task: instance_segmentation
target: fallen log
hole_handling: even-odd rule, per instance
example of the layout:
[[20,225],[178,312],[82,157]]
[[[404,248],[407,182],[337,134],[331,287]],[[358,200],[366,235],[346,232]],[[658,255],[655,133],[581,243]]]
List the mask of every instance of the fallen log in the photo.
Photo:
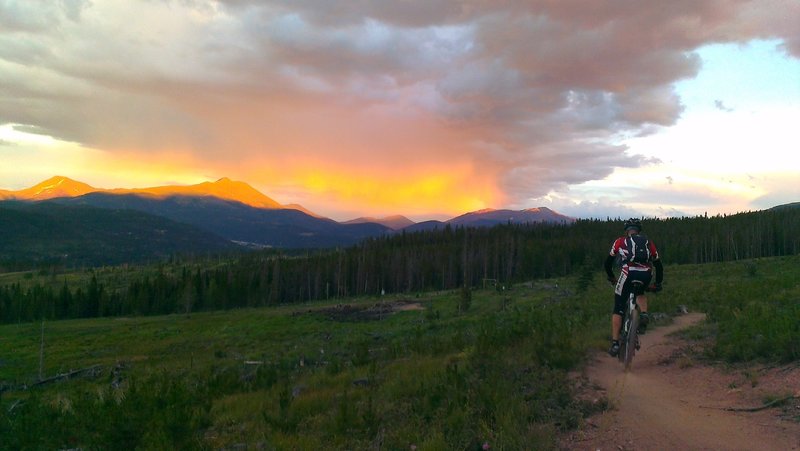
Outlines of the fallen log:
[[94,376],[103,367],[100,365],[94,365],[89,367],[74,370],[70,370],[69,372],[58,374],[54,376],[36,381],[30,384],[24,384],[15,388],[13,387],[8,388],[4,391],[17,391],[26,390],[32,387],[36,387],[57,381],[70,378],[85,373],[90,373]]
[[72,370],[66,373],[59,374],[51,377],[34,382],[31,386],[38,386],[64,379],[68,379],[74,376],[78,375],[82,373],[89,372],[94,375],[101,367],[101,365],[95,365],[77,370]]

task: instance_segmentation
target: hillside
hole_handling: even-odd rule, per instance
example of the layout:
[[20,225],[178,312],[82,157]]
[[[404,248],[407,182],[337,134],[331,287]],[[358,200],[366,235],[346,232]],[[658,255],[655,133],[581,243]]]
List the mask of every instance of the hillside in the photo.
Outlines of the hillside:
[[272,209],[284,208],[281,204],[260,192],[245,182],[234,181],[226,177],[213,182],[204,182],[199,184],[186,186],[165,186],[135,189],[117,189],[105,191],[114,194],[137,194],[152,195],[159,198],[165,198],[178,196],[199,197],[211,197],[238,202],[255,208]]
[[794,202],[792,203],[784,204],[773,207],[770,210],[794,209],[800,209],[800,202]]
[[329,219],[312,216],[295,209],[269,209],[252,207],[241,202],[206,196],[179,196],[157,197],[135,194],[117,194],[96,192],[73,198],[58,199],[58,202],[71,205],[85,205],[102,208],[121,209],[130,209],[164,217],[196,227],[233,241],[264,247],[289,248],[319,248],[352,245],[365,238],[379,236],[387,232],[389,228],[373,223],[343,225]]
[[3,232],[3,238],[0,242],[0,261],[37,262],[66,262],[70,265],[102,265],[153,261],[177,254],[202,254],[234,251],[242,248],[220,237],[185,224],[178,223],[165,218],[129,210],[95,208],[84,206],[69,206],[48,202],[31,204],[5,201],[0,203],[0,228]]
[[411,224],[403,229],[407,232],[421,232],[442,229],[448,225],[455,227],[491,227],[512,224],[518,225],[539,224],[572,224],[576,222],[575,218],[569,217],[556,212],[546,207],[521,210],[497,209],[485,209],[463,214],[445,221],[432,220]]

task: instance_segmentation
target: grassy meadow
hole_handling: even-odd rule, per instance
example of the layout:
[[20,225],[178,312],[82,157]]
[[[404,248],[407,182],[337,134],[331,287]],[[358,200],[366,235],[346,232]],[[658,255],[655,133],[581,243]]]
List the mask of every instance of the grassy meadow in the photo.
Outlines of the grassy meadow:
[[[559,432],[578,427],[585,417],[608,404],[578,401],[568,373],[584,364],[588,353],[606,349],[613,293],[597,265],[590,265],[574,277],[468,290],[352,298],[265,308],[146,317],[84,319],[0,325],[0,449],[406,449],[430,450],[455,449],[554,449]],[[792,362],[800,358],[800,256],[697,265],[666,265],[664,291],[650,296],[650,309],[661,323],[667,323],[680,305],[708,313],[708,320],[689,334],[713,340],[706,357],[719,361]],[[0,284],[51,279],[53,284],[78,283],[90,276],[86,271],[65,275],[24,273],[0,275]],[[126,274],[153,270],[132,267],[95,270],[108,286],[124,286]],[[36,385],[37,381],[85,369],[71,377]]]

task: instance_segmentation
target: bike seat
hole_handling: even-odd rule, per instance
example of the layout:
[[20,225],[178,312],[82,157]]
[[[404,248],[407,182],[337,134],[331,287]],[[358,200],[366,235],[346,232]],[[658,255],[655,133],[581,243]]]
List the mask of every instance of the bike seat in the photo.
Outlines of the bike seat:
[[642,295],[646,291],[645,286],[645,285],[642,281],[638,280],[635,280],[631,281],[632,292],[635,293],[638,297],[638,295]]

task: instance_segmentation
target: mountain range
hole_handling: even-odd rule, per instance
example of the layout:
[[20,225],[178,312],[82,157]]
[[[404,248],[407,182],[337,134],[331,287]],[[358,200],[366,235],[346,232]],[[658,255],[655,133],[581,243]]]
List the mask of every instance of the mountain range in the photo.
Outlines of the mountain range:
[[[15,221],[23,221],[20,204],[41,205],[40,210],[32,209],[25,214],[41,214],[51,206],[57,205],[61,208],[52,210],[71,217],[83,213],[110,228],[121,227],[113,217],[99,219],[105,214],[115,213],[117,218],[137,212],[147,216],[133,222],[144,224],[151,224],[156,231],[173,230],[176,224],[192,227],[192,232],[185,234],[214,243],[208,251],[222,249],[216,240],[208,238],[207,234],[248,247],[303,248],[319,248],[352,245],[366,238],[376,237],[404,230],[409,232],[434,229],[448,225],[457,226],[484,227],[504,223],[526,223],[539,222],[572,223],[574,219],[545,208],[538,208],[518,211],[489,209],[468,213],[446,221],[428,221],[416,223],[401,215],[378,218],[364,217],[342,222],[326,218],[296,204],[283,205],[244,182],[222,178],[216,181],[186,186],[166,186],[132,189],[102,189],[58,175],[31,187],[16,191],[0,190],[0,207],[16,206]],[[144,240],[147,235],[140,226],[135,235]],[[80,222],[70,219],[72,228]],[[58,220],[59,215],[50,215],[51,219]],[[166,221],[160,224],[155,218],[162,218]],[[5,207],[6,216],[12,213]],[[97,230],[97,236],[105,235]]]
[[163,186],[146,188],[130,189],[121,188],[109,189],[96,188],[84,183],[61,176],[55,176],[32,187],[16,191],[0,190],[0,199],[9,199],[31,201],[39,201],[57,198],[76,197],[91,193],[132,194],[156,198],[163,198],[173,196],[195,196],[214,197],[227,200],[233,200],[252,207],[270,209],[286,208],[246,183],[223,178],[213,182],[204,182],[196,185],[180,186]]

